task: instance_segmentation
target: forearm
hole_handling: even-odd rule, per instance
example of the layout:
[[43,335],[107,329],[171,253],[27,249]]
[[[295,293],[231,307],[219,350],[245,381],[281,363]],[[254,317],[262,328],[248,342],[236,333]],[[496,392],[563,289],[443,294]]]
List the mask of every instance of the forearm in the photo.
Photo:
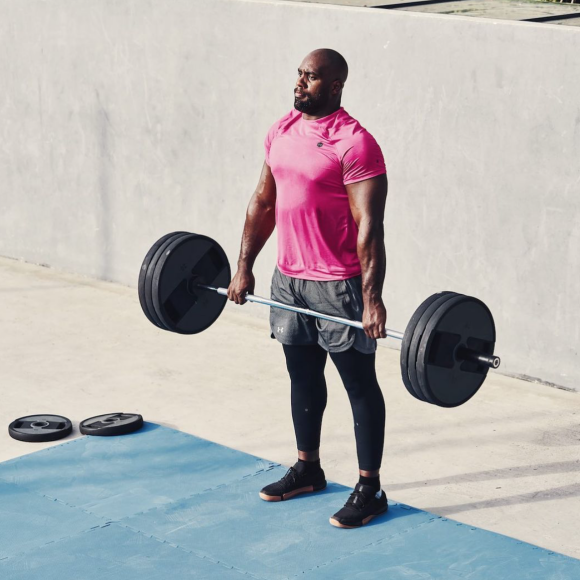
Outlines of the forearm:
[[375,304],[382,301],[382,293],[386,270],[386,255],[384,241],[384,229],[382,223],[362,222],[359,225],[359,231],[357,241],[357,252],[361,266],[363,301],[365,307],[371,304]]
[[252,270],[256,258],[275,228],[275,206],[271,204],[261,202],[254,196],[250,201],[246,215],[238,263],[238,269]]

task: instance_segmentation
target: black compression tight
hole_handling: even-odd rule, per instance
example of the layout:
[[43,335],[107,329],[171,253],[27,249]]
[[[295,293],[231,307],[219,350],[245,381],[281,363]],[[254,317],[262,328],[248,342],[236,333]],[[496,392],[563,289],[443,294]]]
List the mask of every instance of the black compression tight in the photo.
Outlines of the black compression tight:
[[[376,378],[375,367],[375,354],[363,354],[351,347],[348,351],[329,354],[340,375],[349,397],[353,414],[359,469],[370,471],[379,470],[381,463],[384,440],[385,412],[384,400]],[[292,413],[298,450],[303,451],[316,451],[320,446],[320,436],[322,420],[327,400],[327,393],[324,370],[328,353],[319,345],[307,345],[293,346],[283,345],[287,367],[291,380],[291,393]]]
[[291,346],[283,345],[287,367],[291,380],[291,400],[292,414],[298,450],[303,451],[316,451],[320,445],[320,436],[322,419],[327,400],[327,391],[324,370],[327,356],[327,352],[317,345]]

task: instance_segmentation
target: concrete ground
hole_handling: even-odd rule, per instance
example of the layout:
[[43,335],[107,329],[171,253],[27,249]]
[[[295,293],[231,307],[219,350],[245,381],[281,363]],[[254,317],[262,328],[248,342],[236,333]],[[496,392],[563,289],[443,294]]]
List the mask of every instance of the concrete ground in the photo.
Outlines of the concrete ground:
[[[75,425],[84,418],[103,413],[120,411],[141,413],[146,420],[172,427],[289,466],[296,457],[290,412],[289,387],[280,344],[269,338],[265,307],[250,304],[241,308],[229,303],[219,321],[202,335],[181,336],[156,329],[142,314],[135,289],[89,279],[7,259],[0,259],[2,381],[0,419],[5,426],[22,415],[51,412],[69,417]],[[377,359],[378,374],[388,408],[382,483],[389,497],[425,510],[580,558],[576,524],[580,513],[580,395],[492,374],[475,398],[460,408],[447,410],[413,400],[402,385],[396,349],[380,348]],[[327,367],[329,398],[323,429],[322,461],[328,478],[351,487],[358,477],[350,406],[332,362]],[[0,446],[0,461],[30,453],[50,444],[30,444],[12,440],[5,429]],[[261,318],[248,317],[249,309],[262,309]]]

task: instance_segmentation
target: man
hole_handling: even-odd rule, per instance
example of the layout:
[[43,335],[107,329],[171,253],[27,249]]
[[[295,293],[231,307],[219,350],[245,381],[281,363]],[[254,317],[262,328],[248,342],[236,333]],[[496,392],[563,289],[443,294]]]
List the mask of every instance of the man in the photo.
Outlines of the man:
[[341,107],[341,95],[348,73],[347,63],[338,52],[321,48],[308,54],[300,65],[295,89],[294,109],[271,127],[265,141],[266,158],[258,185],[247,210],[237,271],[228,289],[228,299],[243,305],[245,294],[254,292],[255,281],[252,270],[256,257],[277,225],[278,258],[272,281],[271,294],[273,299],[301,307],[363,321],[364,331],[272,307],[270,316],[272,337],[282,343],[291,382],[291,404],[298,451],[298,461],[281,480],[263,488],[259,496],[266,501],[286,500],[298,494],[324,490],[326,482],[319,458],[321,424],[327,398],[324,368],[328,354],[336,366],[348,393],[353,412],[360,479],[345,506],[330,518],[330,524],[344,528],[359,527],[388,509],[387,498],[381,489],[379,476],[384,440],[385,405],[375,372],[376,339],[386,336],[386,310],[381,297],[386,265],[383,225],[387,188],[386,170],[381,150],[371,135]]

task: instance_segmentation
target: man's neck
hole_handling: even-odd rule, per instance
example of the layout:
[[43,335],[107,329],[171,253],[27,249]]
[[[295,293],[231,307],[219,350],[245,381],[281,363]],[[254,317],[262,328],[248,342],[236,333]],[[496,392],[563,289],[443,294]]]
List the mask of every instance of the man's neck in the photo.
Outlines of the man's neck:
[[310,115],[306,113],[302,112],[302,117],[304,120],[311,121],[320,119],[328,116],[339,110],[341,107],[340,103],[329,107],[316,113],[315,115]]

